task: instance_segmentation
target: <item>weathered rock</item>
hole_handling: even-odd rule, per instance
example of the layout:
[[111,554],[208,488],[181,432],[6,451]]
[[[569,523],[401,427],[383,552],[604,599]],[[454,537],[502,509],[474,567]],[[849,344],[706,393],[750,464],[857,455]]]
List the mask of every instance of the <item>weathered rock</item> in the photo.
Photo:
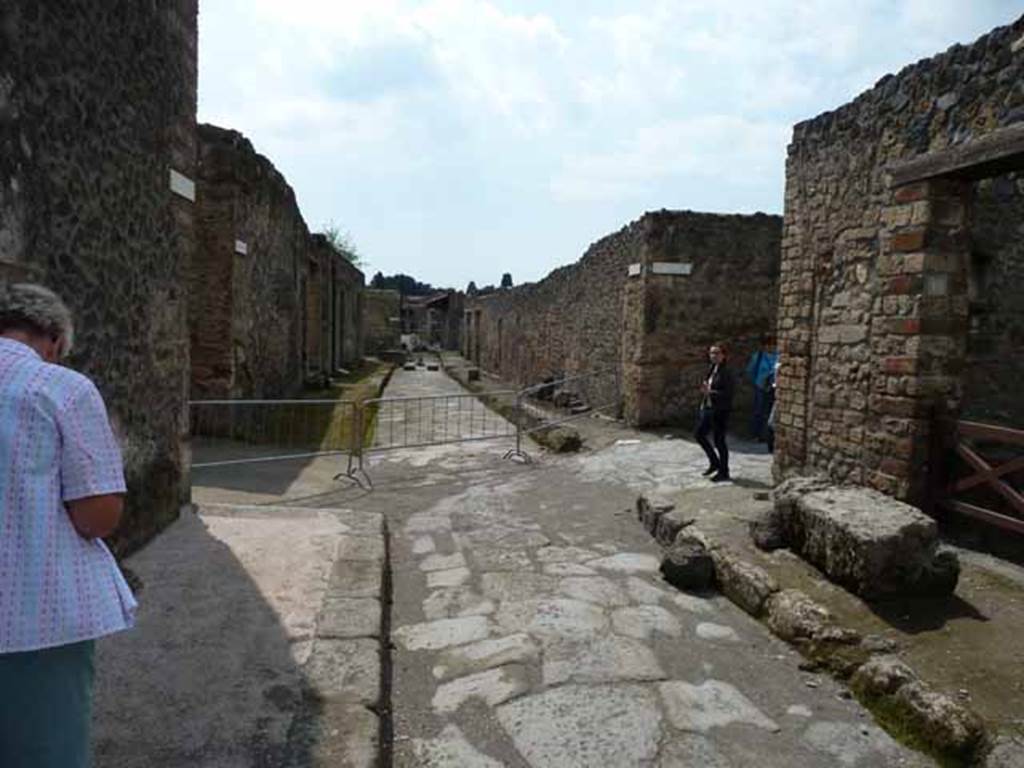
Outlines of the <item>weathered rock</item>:
[[759,617],[764,613],[766,602],[771,595],[779,591],[779,585],[766,571],[744,560],[736,553],[723,545],[711,550],[711,556],[714,566],[715,580],[722,593],[752,616]]
[[977,715],[960,703],[948,696],[934,691],[926,684],[904,663],[892,656],[881,656],[870,659],[855,672],[850,682],[851,689],[868,703],[881,703],[888,717],[895,719],[936,752],[963,758],[972,755],[981,745],[984,735],[984,727]]
[[714,574],[714,566],[710,555],[702,544],[692,539],[683,539],[676,541],[663,557],[660,569],[666,580],[678,588],[686,590],[704,590],[712,585]]
[[984,727],[980,720],[972,711],[948,696],[933,691],[921,681],[911,681],[900,687],[895,696],[895,703],[904,710],[906,718],[913,724],[915,733],[931,747],[938,752],[966,757],[975,751],[984,735]]
[[813,478],[783,482],[776,494],[775,522],[786,530],[789,548],[823,571],[829,578],[865,598],[915,594],[947,594],[955,588],[959,569],[954,552],[937,553],[938,533],[935,521],[915,508],[867,488],[823,487],[821,481]]
[[558,426],[535,433],[536,440],[543,446],[556,453],[566,453],[579,451],[582,446],[582,440],[578,432],[570,427]]
[[862,635],[854,630],[831,625],[814,634],[804,648],[804,652],[812,659],[838,677],[845,679],[854,673],[870,657],[870,651],[861,645]]
[[766,606],[769,626],[776,635],[785,640],[795,642],[810,640],[830,627],[833,619],[827,609],[814,601],[801,591],[793,589],[787,589],[775,593],[767,599]]
[[679,534],[696,521],[694,517],[681,510],[672,510],[657,518],[654,535],[658,542],[664,546],[671,546]]
[[657,530],[658,520],[664,515],[670,512],[674,509],[674,504],[662,499],[651,497],[640,496],[637,500],[636,505],[638,519],[647,531],[653,536]]
[[871,659],[861,666],[853,676],[850,682],[851,688],[861,696],[870,698],[885,695],[893,694],[902,686],[918,679],[912,669],[900,660],[892,656],[876,656]]
[[760,549],[767,551],[772,551],[787,546],[788,536],[786,528],[785,517],[779,509],[774,507],[762,513],[757,519],[750,523],[750,534],[756,546]]

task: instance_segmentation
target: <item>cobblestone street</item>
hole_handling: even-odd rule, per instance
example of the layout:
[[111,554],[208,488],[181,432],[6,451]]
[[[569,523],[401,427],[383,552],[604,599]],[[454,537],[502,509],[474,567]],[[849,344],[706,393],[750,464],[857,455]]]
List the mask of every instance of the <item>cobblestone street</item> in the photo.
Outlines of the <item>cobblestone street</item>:
[[[430,456],[389,456],[388,463],[422,466],[442,493],[425,495],[421,505],[393,504],[392,531],[395,765],[404,766],[535,766],[922,765],[926,761],[896,745],[856,703],[842,698],[840,688],[829,679],[799,672],[799,656],[719,595],[697,597],[678,592],[660,579],[658,550],[638,527],[632,509],[637,491],[700,483],[705,461],[698,447],[682,440],[615,445],[597,453],[558,458],[547,456],[531,467],[499,463],[500,449],[488,444],[431,450]],[[437,374],[399,372],[387,394],[400,396],[448,391],[453,385]],[[768,462],[762,455],[738,454],[736,475],[750,481],[767,480]],[[381,482],[373,506],[392,494]],[[442,476],[463,479],[451,485],[437,484]]]
[[[831,678],[801,671],[797,654],[722,596],[682,594],[660,579],[658,547],[634,519],[636,493],[703,486],[710,500],[729,491],[700,477],[705,460],[695,444],[646,436],[575,455],[535,454],[534,464],[502,460],[509,439],[368,453],[373,492],[334,479],[338,459],[204,470],[193,487],[200,518],[184,519],[129,563],[147,582],[138,630],[107,642],[99,659],[98,752],[102,766],[128,766],[146,743],[151,765],[244,765],[549,766],[826,766],[929,765],[929,760],[898,745]],[[388,398],[462,394],[444,372],[397,370],[385,393]],[[739,443],[734,471],[739,483],[761,488],[768,478],[768,460],[757,448]],[[150,702],[145,719],[126,718],[124,708],[162,688],[166,694]],[[213,717],[203,701],[221,701],[229,690],[239,706]],[[169,580],[185,557],[208,564]]]

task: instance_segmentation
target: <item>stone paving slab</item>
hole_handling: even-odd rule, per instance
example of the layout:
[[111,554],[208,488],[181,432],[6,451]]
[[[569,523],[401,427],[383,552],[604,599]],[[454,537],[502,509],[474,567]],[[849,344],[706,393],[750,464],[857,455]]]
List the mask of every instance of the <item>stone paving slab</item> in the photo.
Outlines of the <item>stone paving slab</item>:
[[[387,513],[392,537],[394,672],[392,695],[395,766],[658,766],[746,766],[925,766],[931,761],[894,743],[830,678],[802,673],[798,655],[721,596],[683,595],[660,580],[658,549],[635,524],[632,509],[637,492],[692,484],[717,492],[700,474],[705,462],[697,447],[680,441],[658,441],[657,446],[618,446],[570,457],[545,457],[530,467],[502,463],[498,446],[471,444],[438,451],[396,452],[380,456],[373,466],[376,488],[362,503]],[[448,392],[450,382],[423,372],[398,372],[387,395]],[[737,471],[767,476],[767,468],[752,456],[737,456]],[[837,734],[838,747],[822,738],[825,733]]]

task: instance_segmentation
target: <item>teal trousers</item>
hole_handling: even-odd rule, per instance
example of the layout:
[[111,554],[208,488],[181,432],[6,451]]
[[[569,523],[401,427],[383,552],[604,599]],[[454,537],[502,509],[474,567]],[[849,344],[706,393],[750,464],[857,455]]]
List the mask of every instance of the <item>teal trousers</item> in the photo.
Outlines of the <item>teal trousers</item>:
[[83,642],[34,651],[14,653],[0,653],[0,765],[4,768],[88,768],[91,764],[90,727],[91,717],[91,699],[94,675],[94,641]]

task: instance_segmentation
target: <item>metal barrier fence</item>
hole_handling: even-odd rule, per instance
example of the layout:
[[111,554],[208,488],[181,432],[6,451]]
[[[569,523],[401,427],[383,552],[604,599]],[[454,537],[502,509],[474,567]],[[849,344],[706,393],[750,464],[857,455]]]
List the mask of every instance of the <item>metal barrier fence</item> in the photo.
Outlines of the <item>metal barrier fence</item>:
[[288,400],[207,400],[189,401],[190,435],[193,439],[193,469],[345,454],[352,456],[358,415],[357,403],[345,400],[292,399]]
[[[617,418],[621,405],[619,373],[617,369],[605,369],[560,378],[522,389],[517,394],[514,411],[517,415],[516,424],[516,446],[505,454],[505,459],[517,459],[529,463],[532,459],[523,448],[523,437],[540,432],[597,414],[613,411]],[[569,415],[560,415],[558,406],[554,404],[560,392],[569,394],[573,389],[581,394],[607,392],[613,393],[607,401],[597,405],[586,404],[575,413],[572,405],[567,406]],[[552,401],[553,411],[531,403],[530,398],[538,398],[544,401]]]
[[[515,439],[514,447],[505,454],[505,459],[533,460],[523,447],[523,437],[579,419],[619,408],[617,372],[600,371],[560,378],[523,389],[406,397],[376,398],[359,402],[343,400],[190,400],[190,434],[193,438],[193,469],[340,455],[347,455],[347,469],[334,476],[373,486],[364,462],[366,453],[500,439]],[[615,392],[614,400],[593,406],[574,400],[575,393],[585,390]],[[531,400],[557,400],[557,393],[571,394],[563,410],[544,408]],[[616,376],[615,381],[598,381],[607,376]]]

